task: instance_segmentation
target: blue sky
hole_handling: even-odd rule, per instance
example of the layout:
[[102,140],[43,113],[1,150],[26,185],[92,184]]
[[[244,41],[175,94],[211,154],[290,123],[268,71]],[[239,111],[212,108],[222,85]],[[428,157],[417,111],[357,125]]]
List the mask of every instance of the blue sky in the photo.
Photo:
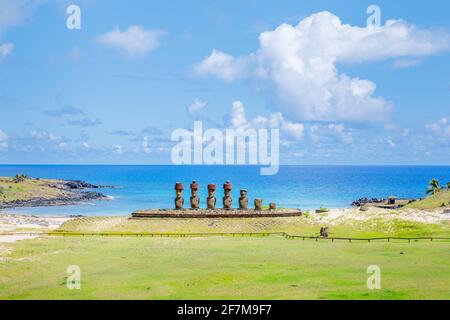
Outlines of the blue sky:
[[[448,1],[194,1],[50,1],[0,0],[0,163],[170,163],[171,133],[176,128],[191,128],[195,119],[204,120],[206,125],[224,129],[237,118],[248,127],[276,122],[281,129],[281,162],[288,164],[449,164],[450,139],[450,5]],[[377,4],[381,10],[381,30],[376,36],[366,32],[367,6]],[[76,3],[81,9],[81,30],[69,30],[66,26],[66,7]],[[392,26],[387,20],[396,20]]]

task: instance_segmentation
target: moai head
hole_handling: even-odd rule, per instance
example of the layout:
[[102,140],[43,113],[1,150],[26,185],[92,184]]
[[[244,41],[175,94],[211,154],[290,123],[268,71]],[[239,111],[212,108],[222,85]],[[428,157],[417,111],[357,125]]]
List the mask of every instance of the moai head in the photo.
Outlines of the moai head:
[[263,199],[256,199],[254,200],[255,210],[260,211],[262,210]]
[[223,184],[224,194],[226,196],[231,196],[232,186],[232,185],[228,179],[224,185]]
[[240,197],[243,199],[247,198],[247,192],[248,194],[247,190],[240,190]]
[[197,196],[199,187],[198,183],[196,181],[192,181],[192,183],[190,185],[191,192],[191,196]]
[[276,204],[274,203],[270,203],[269,206],[269,210],[273,211],[276,210]]
[[182,183],[178,182],[175,185],[176,196],[175,201],[175,208],[178,209],[182,209],[183,207],[184,202],[183,195],[182,196],[184,188]]
[[214,184],[209,184],[208,187],[208,197],[215,197],[216,185]]

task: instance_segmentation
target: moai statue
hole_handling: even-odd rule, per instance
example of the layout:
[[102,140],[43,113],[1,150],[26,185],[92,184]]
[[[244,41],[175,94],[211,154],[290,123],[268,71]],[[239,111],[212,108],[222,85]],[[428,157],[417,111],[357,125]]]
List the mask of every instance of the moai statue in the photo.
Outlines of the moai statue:
[[320,232],[320,236],[324,238],[328,238],[329,234],[329,228],[327,227],[321,227]]
[[247,190],[240,190],[239,207],[240,210],[248,210],[248,203]]
[[183,192],[184,188],[182,183],[178,182],[175,185],[176,196],[175,201],[175,207],[177,210],[182,209],[183,209],[184,200],[183,197]]
[[263,211],[262,210],[263,199],[256,199],[254,200],[255,210],[259,211]]
[[198,196],[198,190],[199,186],[197,182],[195,181],[193,181],[190,186],[191,190],[191,194],[190,201],[191,209],[199,209],[200,200]]
[[231,209],[232,203],[232,198],[231,194],[232,188],[232,183],[231,185],[230,181],[225,181],[227,182],[223,185],[224,191],[223,204],[223,208],[227,210],[230,209]]
[[269,206],[269,210],[273,211],[276,210],[276,204],[274,203],[270,203]]
[[215,193],[216,189],[216,185],[212,184],[209,184],[208,187],[207,207],[209,209],[215,209],[216,203],[216,198]]

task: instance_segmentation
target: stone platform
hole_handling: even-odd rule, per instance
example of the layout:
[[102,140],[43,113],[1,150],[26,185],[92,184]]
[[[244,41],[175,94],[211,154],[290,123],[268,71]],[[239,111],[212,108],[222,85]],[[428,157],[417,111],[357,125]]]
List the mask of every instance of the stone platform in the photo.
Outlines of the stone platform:
[[179,210],[161,209],[156,210],[140,210],[132,213],[132,218],[140,219],[145,218],[177,218],[181,219],[192,218],[251,218],[274,217],[293,217],[302,215],[302,211],[297,209],[284,209],[256,211],[257,210],[246,210],[232,209],[228,210],[222,209],[183,209]]

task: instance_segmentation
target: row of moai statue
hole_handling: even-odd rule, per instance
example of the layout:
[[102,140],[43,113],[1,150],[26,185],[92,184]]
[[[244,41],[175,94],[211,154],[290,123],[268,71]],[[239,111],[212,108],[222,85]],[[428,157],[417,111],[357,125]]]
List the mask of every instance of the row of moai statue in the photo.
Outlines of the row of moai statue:
[[[227,180],[223,186],[224,192],[224,196],[222,200],[223,204],[223,209],[227,210],[232,208],[232,203],[233,201],[231,193],[232,191],[232,184]],[[191,209],[199,209],[200,205],[200,199],[198,195],[199,186],[197,182],[193,181],[190,185],[191,193],[190,201],[190,205]],[[208,195],[206,201],[207,205],[207,209],[216,209],[216,203],[217,201],[215,193],[216,193],[216,184],[208,184]],[[183,209],[184,203],[183,193],[184,189],[183,184],[178,181],[175,185],[176,196],[175,201],[175,209]],[[240,210],[249,210],[249,203],[248,199],[247,190],[240,190],[239,207]],[[255,210],[262,210],[263,200],[261,199],[255,199],[254,204]],[[269,210],[276,210],[276,204],[270,202]]]

